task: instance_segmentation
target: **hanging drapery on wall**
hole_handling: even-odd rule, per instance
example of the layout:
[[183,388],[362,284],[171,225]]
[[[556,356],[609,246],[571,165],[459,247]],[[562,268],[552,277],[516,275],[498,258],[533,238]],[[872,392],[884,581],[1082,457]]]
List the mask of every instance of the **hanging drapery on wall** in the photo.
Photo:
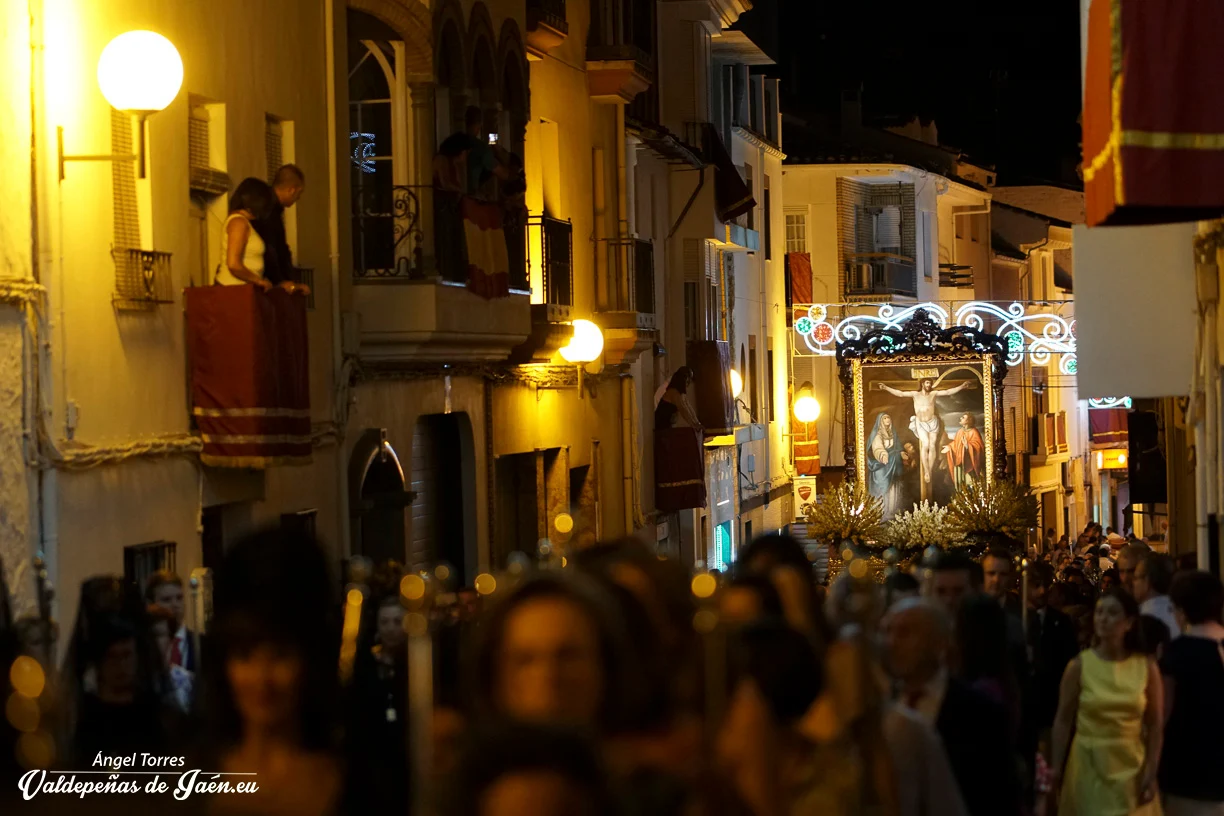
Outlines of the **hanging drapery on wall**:
[[730,388],[730,345],[724,341],[688,341],[687,348],[688,366],[694,370],[693,403],[698,419],[707,435],[723,435],[733,433],[734,425],[734,403]]
[[810,253],[792,252],[786,254],[786,260],[790,274],[791,304],[808,304],[813,302],[813,286]]
[[1218,46],[1224,34],[1224,4],[1199,0],[1093,0],[1088,13],[1083,126],[1083,150],[1087,221],[1088,225],[1169,223],[1217,218],[1224,212],[1224,107],[1218,105],[1220,77],[1224,76],[1224,50]]
[[1093,446],[1124,447],[1128,444],[1128,413],[1126,409],[1117,408],[1115,409],[1094,409],[1088,411],[1091,441]]
[[276,288],[266,293],[248,285],[200,287],[185,290],[191,382],[192,412],[203,443],[201,462],[218,467],[263,468],[286,464],[306,464],[311,458],[311,424],[309,398],[309,362],[305,299]]
[[820,474],[821,470],[817,426],[816,422],[806,423],[795,420],[792,426],[794,447],[794,459],[796,474],[800,476],[815,476]]
[[664,513],[704,507],[706,503],[706,493],[704,459],[704,450],[699,432],[689,426],[655,430],[655,475],[656,479],[655,502],[657,510]]

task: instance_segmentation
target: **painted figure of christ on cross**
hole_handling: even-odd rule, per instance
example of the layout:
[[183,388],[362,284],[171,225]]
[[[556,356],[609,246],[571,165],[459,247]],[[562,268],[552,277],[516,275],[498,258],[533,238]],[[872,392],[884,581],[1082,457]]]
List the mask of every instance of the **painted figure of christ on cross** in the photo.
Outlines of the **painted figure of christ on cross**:
[[909,427],[919,441],[919,450],[921,469],[921,500],[932,499],[932,483],[937,457],[941,449],[941,421],[937,413],[936,398],[943,396],[952,396],[975,385],[974,381],[965,381],[954,387],[946,389],[936,389],[934,379],[921,379],[917,391],[904,391],[893,388],[883,383],[877,383],[881,389],[897,397],[913,399],[914,412]]

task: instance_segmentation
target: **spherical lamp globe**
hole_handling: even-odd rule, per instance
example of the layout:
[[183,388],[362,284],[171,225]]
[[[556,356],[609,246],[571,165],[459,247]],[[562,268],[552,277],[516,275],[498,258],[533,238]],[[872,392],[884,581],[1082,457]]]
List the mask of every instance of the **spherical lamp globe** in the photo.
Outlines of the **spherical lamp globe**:
[[598,326],[589,320],[580,319],[572,321],[573,336],[568,344],[558,351],[563,359],[570,363],[581,364],[589,363],[598,359],[603,350],[604,341],[602,333]]
[[138,30],[127,32],[116,37],[104,48],[98,61],[97,76],[100,89],[107,101],[116,109],[136,113],[150,113],[163,110],[175,99],[181,87],[184,73],[182,61],[176,47],[164,36],[151,31]]
[[734,369],[730,369],[729,374],[729,381],[732,399],[738,398],[742,392],[743,388],[743,381],[739,372]]
[[807,394],[803,394],[796,399],[793,408],[796,419],[803,423],[809,423],[814,422],[819,418],[821,411],[821,406],[814,396]]

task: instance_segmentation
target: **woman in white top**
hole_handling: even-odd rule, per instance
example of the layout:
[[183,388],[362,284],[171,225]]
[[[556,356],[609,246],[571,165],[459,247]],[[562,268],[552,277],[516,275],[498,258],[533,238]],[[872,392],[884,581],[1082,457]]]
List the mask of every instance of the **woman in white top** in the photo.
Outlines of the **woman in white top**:
[[226,220],[222,240],[223,266],[217,271],[216,284],[231,286],[252,284],[268,292],[274,285],[263,277],[265,243],[252,226],[252,222],[268,217],[273,211],[275,197],[271,187],[260,179],[248,177],[238,185],[230,199],[229,214]]

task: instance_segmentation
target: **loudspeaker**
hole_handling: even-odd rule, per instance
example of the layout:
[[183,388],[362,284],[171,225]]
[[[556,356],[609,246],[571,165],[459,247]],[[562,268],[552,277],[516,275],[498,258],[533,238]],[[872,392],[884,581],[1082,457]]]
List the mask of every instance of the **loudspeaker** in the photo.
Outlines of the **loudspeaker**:
[[1133,411],[1128,416],[1128,468],[1131,502],[1144,504],[1167,503],[1167,474],[1165,457],[1159,443],[1159,423],[1155,411]]

